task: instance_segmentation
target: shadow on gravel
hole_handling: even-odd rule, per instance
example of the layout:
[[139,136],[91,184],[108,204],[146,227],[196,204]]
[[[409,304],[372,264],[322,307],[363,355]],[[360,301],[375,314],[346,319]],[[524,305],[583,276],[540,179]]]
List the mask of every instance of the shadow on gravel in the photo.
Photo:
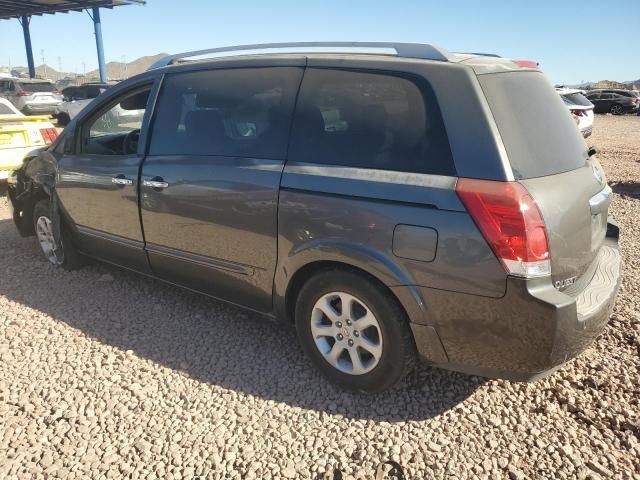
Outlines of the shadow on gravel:
[[618,182],[612,183],[610,185],[613,191],[623,197],[629,198],[640,199],[640,182]]
[[[472,394],[485,381],[477,377],[425,367],[413,372],[400,386],[389,392],[373,396],[346,393],[330,384],[317,374],[301,351],[292,327],[268,321],[258,315],[136,274],[98,263],[91,264],[79,271],[67,272],[51,267],[41,256],[35,240],[19,238],[10,220],[0,220],[0,243],[3,247],[0,266],[0,294],[15,302],[39,311],[105,344],[185,374],[198,381],[300,408],[342,415],[353,418],[392,422],[429,419],[453,408]],[[165,382],[172,380],[154,368],[154,381]]]

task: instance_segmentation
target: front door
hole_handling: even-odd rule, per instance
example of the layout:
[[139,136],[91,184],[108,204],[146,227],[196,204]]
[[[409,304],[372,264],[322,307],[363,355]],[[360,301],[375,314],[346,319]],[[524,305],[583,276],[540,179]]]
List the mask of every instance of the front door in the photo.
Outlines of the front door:
[[149,260],[155,274],[169,281],[260,311],[270,311],[273,279],[277,258],[277,209],[280,180],[285,161],[289,129],[296,94],[302,75],[302,67],[284,67],[197,71],[166,75],[158,98],[148,154],[141,171],[141,214]]
[[79,237],[78,248],[85,253],[115,264],[145,272],[150,270],[145,253],[138,206],[138,178],[143,149],[138,146],[141,133],[146,128],[145,113],[151,85],[147,84],[129,90],[111,101],[89,118],[81,122],[71,138],[66,139],[65,152],[57,164],[59,173],[56,188],[63,210],[75,228],[74,233]]

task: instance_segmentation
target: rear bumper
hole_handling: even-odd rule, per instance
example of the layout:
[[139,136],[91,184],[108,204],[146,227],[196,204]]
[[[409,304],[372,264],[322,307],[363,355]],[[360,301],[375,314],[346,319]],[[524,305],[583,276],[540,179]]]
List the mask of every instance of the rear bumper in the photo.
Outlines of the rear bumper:
[[35,114],[45,114],[50,115],[54,113],[58,104],[45,104],[41,105],[35,104],[27,104],[22,110],[23,113],[28,115]]
[[[422,359],[437,366],[483,376],[521,381],[528,381],[547,375],[589,347],[607,324],[620,282],[621,255],[618,248],[617,228],[610,224],[610,232],[598,258],[598,265],[591,281],[576,298],[556,290],[549,279],[525,280],[509,276],[505,296],[498,299],[425,288],[419,289],[425,305],[423,318],[430,326],[413,324],[417,347]],[[425,335],[415,335],[417,330]]]

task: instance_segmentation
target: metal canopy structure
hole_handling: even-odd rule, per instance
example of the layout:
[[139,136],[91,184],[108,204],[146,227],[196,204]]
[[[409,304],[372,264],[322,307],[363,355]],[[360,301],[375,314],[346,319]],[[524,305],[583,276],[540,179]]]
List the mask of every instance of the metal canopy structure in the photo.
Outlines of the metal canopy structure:
[[89,16],[93,19],[100,76],[100,81],[107,82],[107,76],[102,37],[100,14],[100,8],[112,8],[116,6],[137,4],[144,5],[146,0],[0,0],[0,20],[7,19],[18,19],[22,25],[30,77],[35,78],[35,69],[30,32],[30,21],[32,16],[86,10],[91,12]]

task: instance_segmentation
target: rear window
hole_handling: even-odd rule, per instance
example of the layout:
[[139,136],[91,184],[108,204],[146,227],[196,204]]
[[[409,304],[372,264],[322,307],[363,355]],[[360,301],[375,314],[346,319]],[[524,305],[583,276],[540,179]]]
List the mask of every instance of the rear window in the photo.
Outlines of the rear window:
[[16,115],[16,112],[6,105],[0,103],[0,115]]
[[576,105],[585,106],[590,106],[592,105],[590,101],[582,94],[578,92],[570,94],[564,94],[563,97],[567,99],[569,103]]
[[426,81],[397,75],[368,72],[324,69],[307,69],[300,92],[292,133],[289,161],[295,162],[446,175],[456,175],[447,137],[435,96]]
[[32,92],[52,92],[55,90],[55,86],[52,84],[47,82],[35,83],[25,83],[19,82],[19,88],[25,91]]
[[477,76],[490,106],[506,149],[515,178],[522,179],[552,175],[576,169],[584,166],[588,158],[586,145],[566,107],[552,86],[543,74],[536,72],[512,72]]

